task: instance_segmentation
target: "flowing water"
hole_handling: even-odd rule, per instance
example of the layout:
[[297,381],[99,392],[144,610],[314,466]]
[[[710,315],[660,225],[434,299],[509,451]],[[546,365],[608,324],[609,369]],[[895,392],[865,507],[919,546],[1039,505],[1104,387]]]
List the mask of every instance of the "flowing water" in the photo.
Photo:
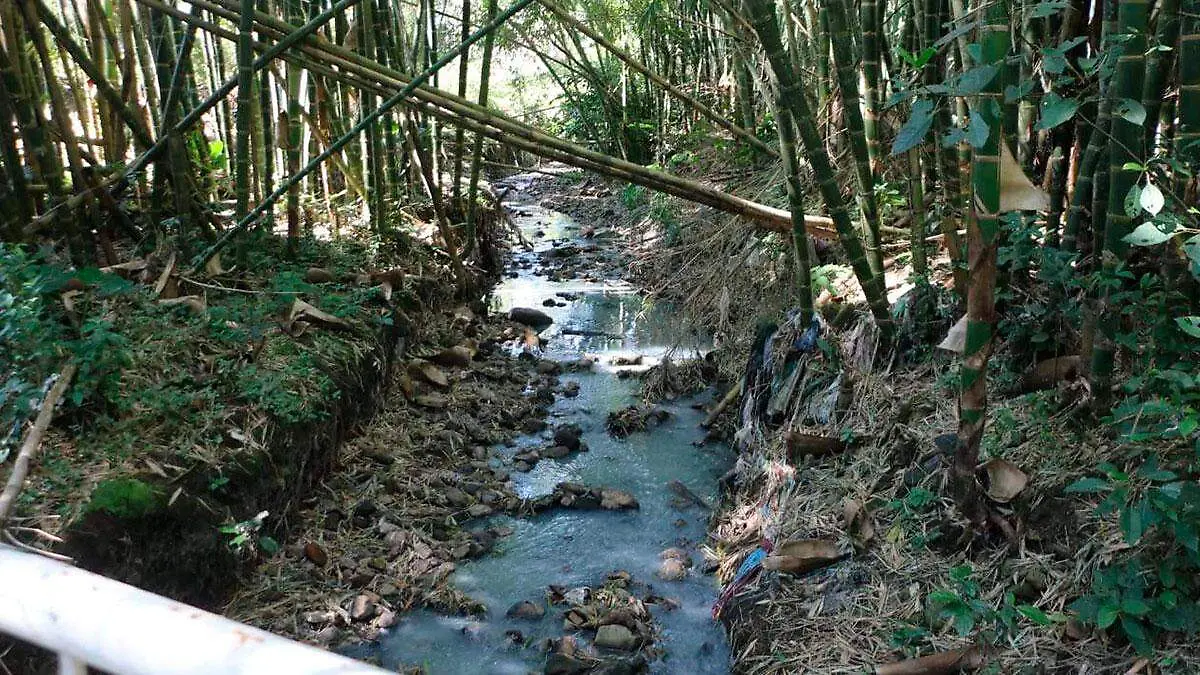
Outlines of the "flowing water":
[[[712,504],[718,478],[733,460],[725,446],[698,443],[705,435],[698,425],[703,415],[688,399],[662,405],[673,414],[665,424],[618,441],[604,431],[606,413],[637,403],[637,379],[619,379],[610,362],[614,356],[644,355],[647,366],[675,347],[678,359],[706,346],[704,338],[680,325],[668,307],[651,303],[623,281],[550,281],[533,273],[537,252],[550,249],[552,240],[576,240],[580,226],[563,214],[521,201],[530,176],[508,179],[518,190],[518,202],[508,205],[524,235],[535,243],[535,251],[516,253],[509,270],[518,274],[495,287],[490,301],[497,312],[518,306],[542,309],[556,321],[544,331],[545,357],[566,362],[586,354],[599,358],[594,372],[564,374],[560,380],[580,384],[577,398],[560,397],[551,409],[551,424],[579,423],[589,450],[557,460],[544,458],[528,473],[513,473],[514,486],[523,497],[549,493],[557,483],[567,480],[633,492],[641,509],[627,512],[556,510],[531,518],[494,517],[490,524],[510,526],[514,533],[499,540],[492,554],[461,564],[451,580],[491,610],[486,618],[447,617],[428,612],[413,612],[384,637],[378,651],[385,666],[420,665],[431,673],[540,673],[545,657],[536,647],[542,638],[562,636],[561,608],[552,605],[539,622],[505,618],[505,609],[522,600],[543,601],[548,585],[599,586],[608,572],[625,569],[639,582],[651,584],[657,594],[680,601],[677,610],[649,605],[662,631],[664,656],[650,663],[652,673],[727,673],[730,659],[721,625],[710,618],[710,609],[718,591],[715,580],[694,568],[686,580],[668,583],[654,577],[662,550],[683,546],[699,564],[704,559],[696,547],[704,540],[708,512],[694,505],[684,507],[666,485],[675,479]],[[498,452],[506,458],[529,447],[545,447],[547,435],[524,436]],[[561,307],[543,307],[543,301],[561,292],[573,299]],[[513,645],[505,633],[520,630],[525,642]]]

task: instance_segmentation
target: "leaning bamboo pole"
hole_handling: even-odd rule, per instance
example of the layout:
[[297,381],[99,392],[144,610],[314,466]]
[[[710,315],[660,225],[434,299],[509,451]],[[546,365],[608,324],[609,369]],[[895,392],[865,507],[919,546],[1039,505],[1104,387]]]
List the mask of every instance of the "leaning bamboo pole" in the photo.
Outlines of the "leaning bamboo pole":
[[538,0],[540,4],[552,13],[561,21],[578,31],[609,52],[625,64],[671,95],[692,108],[701,115],[768,155],[778,157],[778,151],[768,145],[748,130],[733,123],[687,93],[682,91],[582,22],[577,19],[566,10],[551,0]]
[[[535,0],[517,0],[491,21],[482,27],[455,48],[448,51],[424,71],[413,79],[398,92],[368,114],[346,133],[301,169],[282,182],[280,186],[234,226],[228,230],[194,262],[193,267],[201,267],[216,254],[238,233],[248,228],[279,198],[315,169],[327,158],[358,137],[361,133],[389,111],[402,103],[419,87],[473,44],[502,25]],[[462,276],[463,271],[451,235],[446,242],[452,260],[455,264],[456,280],[461,290],[466,280]]]
[[[764,205],[726,193],[707,185],[596,152],[550,135],[476,103],[430,87],[416,87],[412,93],[413,97],[434,106],[440,118],[456,124],[467,118],[505,132],[499,138],[504,143],[511,134],[532,142],[531,152],[575,166],[624,180],[757,221],[768,231],[791,233],[791,219],[788,211]],[[311,59],[396,88],[405,86],[411,77],[351,51],[318,38],[304,38],[300,50]],[[811,235],[827,239],[838,238],[831,218],[806,215],[805,221]],[[269,32],[285,35],[295,31],[295,27],[263,13],[257,13],[256,21]],[[203,7],[220,7],[232,18],[235,13],[229,8],[237,0],[197,0],[196,4]],[[171,9],[157,0],[137,0],[144,4]],[[187,15],[175,9],[176,15],[187,20]],[[211,27],[232,37],[231,33],[217,27]]]
[[818,131],[800,78],[782,42],[775,6],[771,0],[745,0],[743,4],[747,11],[747,17],[759,38],[776,79],[780,98],[786,105],[794,120],[816,178],[817,186],[827,207],[833,218],[841,243],[883,339],[890,342],[894,332],[894,325],[887,296],[883,272],[874,275],[850,218],[849,211],[843,198],[831,160]]

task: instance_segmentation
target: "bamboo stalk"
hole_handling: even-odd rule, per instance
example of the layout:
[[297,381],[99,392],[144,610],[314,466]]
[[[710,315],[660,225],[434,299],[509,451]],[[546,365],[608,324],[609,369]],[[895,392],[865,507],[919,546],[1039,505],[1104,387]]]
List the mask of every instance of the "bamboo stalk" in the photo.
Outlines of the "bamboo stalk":
[[76,364],[72,362],[65,365],[44,399],[34,423],[25,437],[15,459],[3,490],[0,494],[0,530],[5,525],[15,506],[16,500],[25,482],[31,467],[39,452],[42,438],[51,423],[56,405],[68,390],[77,369]]
[[884,340],[889,342],[895,329],[886,294],[883,274],[873,274],[842,197],[830,159],[815,125],[799,76],[794,70],[783,46],[773,4],[768,0],[744,0],[744,6],[748,9],[749,19],[760,39],[778,83],[780,97],[787,105],[804,145],[820,191],[833,220],[843,247]]
[[551,0],[538,0],[540,4],[546,8],[560,20],[589,38],[611,53],[623,63],[645,77],[671,95],[714,123],[728,131],[736,137],[744,140],[757,149],[773,157],[778,157],[778,153],[751,132],[734,124],[695,98],[680,90],[582,22],[576,19],[567,11]]
[[[493,20],[471,35],[469,39],[448,52],[430,67],[410,81],[404,88],[366,116],[361,121],[303,168],[286,179],[277,189],[226,233],[193,263],[193,268],[201,267],[231,240],[232,236],[248,227],[276,200],[332,154],[346,145],[367,127],[388,111],[403,102],[412,93],[469,46],[500,26],[535,0],[517,0]],[[452,238],[445,243],[450,246],[454,243]],[[461,284],[466,281],[460,277],[457,281]],[[452,259],[456,256],[457,252],[451,252]]]

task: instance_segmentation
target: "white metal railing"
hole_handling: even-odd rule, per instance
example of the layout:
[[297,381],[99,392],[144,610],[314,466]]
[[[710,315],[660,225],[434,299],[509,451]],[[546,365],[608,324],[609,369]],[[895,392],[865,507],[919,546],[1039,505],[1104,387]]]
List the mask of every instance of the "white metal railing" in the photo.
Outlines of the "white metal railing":
[[89,664],[115,675],[193,675],[208,674],[367,675],[387,672],[376,667],[274,635],[51,559],[0,545],[0,631],[58,653],[60,675],[86,675]]

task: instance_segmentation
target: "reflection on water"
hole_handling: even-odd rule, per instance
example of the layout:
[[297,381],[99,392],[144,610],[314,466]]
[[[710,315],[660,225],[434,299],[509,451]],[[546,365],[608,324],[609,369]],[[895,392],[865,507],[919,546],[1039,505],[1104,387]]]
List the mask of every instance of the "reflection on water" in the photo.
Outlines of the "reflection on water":
[[[653,673],[727,673],[729,657],[722,629],[708,614],[717,592],[714,579],[694,572],[683,582],[662,582],[654,577],[662,550],[677,546],[687,548],[698,563],[708,514],[697,507],[677,505],[665,484],[675,479],[712,502],[717,480],[732,460],[727,448],[701,444],[700,413],[687,400],[664,406],[673,413],[670,420],[649,434],[635,434],[619,442],[605,433],[605,414],[636,402],[636,380],[619,380],[611,367],[599,367],[595,372],[564,375],[561,380],[580,384],[579,397],[561,399],[551,408],[552,423],[579,423],[589,450],[560,460],[542,460],[527,474],[514,474],[515,488],[523,495],[545,494],[564,479],[632,491],[642,508],[633,512],[555,511],[530,519],[495,518],[513,529],[513,535],[499,540],[492,555],[462,564],[453,577],[454,584],[489,607],[489,615],[481,621],[422,612],[411,613],[382,640],[380,651],[385,666],[420,665],[431,673],[525,673],[540,670],[545,658],[535,647],[542,638],[561,636],[561,612],[552,607],[539,622],[505,618],[505,609],[522,600],[542,601],[548,584],[576,586],[600,583],[607,572],[622,568],[663,595],[681,602],[673,612],[650,606],[662,628],[667,657],[651,663]],[[536,253],[519,253],[513,263],[519,275],[497,286],[489,300],[494,310],[503,311],[515,306],[535,307],[554,317],[555,323],[542,333],[549,358],[570,359],[589,353],[605,364],[614,356],[640,354],[655,358],[678,346],[682,357],[706,345],[704,339],[672,318],[669,307],[648,301],[623,282],[550,281],[535,275],[529,265]],[[546,233],[536,248],[546,250],[550,239],[574,236],[579,227],[564,215],[527,205],[513,206],[514,217],[532,241],[536,230]],[[520,438],[513,448],[500,448],[500,455],[511,455],[523,447],[546,445],[546,435]],[[561,307],[542,306],[545,299],[564,297],[575,298]],[[513,630],[521,632],[521,642],[514,644]]]

